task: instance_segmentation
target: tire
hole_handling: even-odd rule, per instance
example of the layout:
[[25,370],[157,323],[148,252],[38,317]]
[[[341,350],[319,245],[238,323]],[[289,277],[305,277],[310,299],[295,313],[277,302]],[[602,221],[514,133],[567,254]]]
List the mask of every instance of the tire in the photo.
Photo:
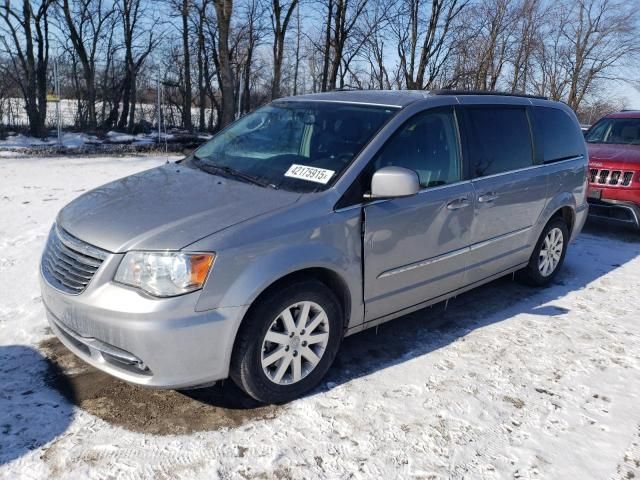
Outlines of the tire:
[[343,336],[343,314],[339,303],[332,291],[319,281],[302,281],[287,285],[264,298],[252,307],[238,334],[231,359],[230,378],[250,396],[263,403],[274,404],[284,403],[301,396],[318,385],[335,359]]
[[[518,276],[521,280],[530,285],[541,287],[549,285],[557,275],[563,265],[569,240],[569,232],[566,222],[561,218],[555,217],[550,220],[543,230],[531,256],[529,263],[524,269],[520,271]],[[557,235],[562,235],[560,239],[562,243],[561,247],[552,239],[557,238]],[[551,255],[546,253],[551,249]],[[543,262],[546,257],[548,263]]]

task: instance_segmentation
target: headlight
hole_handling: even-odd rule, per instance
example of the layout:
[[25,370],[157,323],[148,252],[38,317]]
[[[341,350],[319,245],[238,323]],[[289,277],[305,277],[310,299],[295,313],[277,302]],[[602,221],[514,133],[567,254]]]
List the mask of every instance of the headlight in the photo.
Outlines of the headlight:
[[126,254],[119,266],[114,279],[117,282],[135,287],[145,291],[154,296],[161,297],[168,297],[187,293],[202,288],[215,257],[215,254],[203,253],[190,254],[175,252],[137,252],[133,251]]

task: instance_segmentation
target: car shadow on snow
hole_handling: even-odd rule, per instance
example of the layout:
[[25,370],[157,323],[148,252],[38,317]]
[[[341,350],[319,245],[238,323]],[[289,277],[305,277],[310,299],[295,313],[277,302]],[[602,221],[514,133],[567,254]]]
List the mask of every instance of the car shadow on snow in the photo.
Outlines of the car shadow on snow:
[[587,222],[583,230],[584,233],[596,235],[628,243],[636,243],[640,242],[640,230],[634,226],[605,219],[589,217]]
[[23,456],[55,439],[66,431],[74,416],[73,408],[58,391],[46,387],[43,383],[43,376],[58,375],[62,384],[66,383],[66,378],[55,364],[47,361],[39,351],[32,347],[21,345],[0,346],[0,376],[2,387],[0,394],[0,466]]
[[[550,288],[538,289],[525,286],[513,281],[511,275],[449,300],[447,308],[441,303],[345,339],[339,354],[325,381],[308,395],[319,394],[340,385],[441,348],[463,337],[473,330],[508,319],[520,313],[526,313],[548,317],[560,317],[570,312],[565,307],[554,305],[554,301],[571,292],[592,288],[592,282],[636,257],[640,252],[640,242],[634,245],[603,235],[597,229],[580,237],[569,251],[564,268]],[[228,380],[213,387],[188,391],[163,391],[140,388],[115,379],[81,362],[54,338],[41,343],[41,348],[55,367],[56,373],[47,380],[72,403],[112,424],[134,431],[163,435],[205,431],[238,426],[256,420],[267,420],[277,417],[287,406],[259,405]]]

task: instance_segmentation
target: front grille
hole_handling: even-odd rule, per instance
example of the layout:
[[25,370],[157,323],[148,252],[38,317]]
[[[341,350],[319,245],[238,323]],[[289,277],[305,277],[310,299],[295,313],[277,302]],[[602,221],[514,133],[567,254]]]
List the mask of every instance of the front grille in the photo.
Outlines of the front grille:
[[619,171],[613,171],[610,176],[609,181],[608,183],[611,185],[617,185],[619,181],[621,174],[621,172]]
[[598,182],[599,184],[603,184],[607,183],[607,179],[609,174],[609,170],[601,170],[598,177]]
[[72,294],[78,294],[82,293],[108,254],[108,252],[92,246],[72,236],[54,225],[49,235],[45,249],[42,257],[41,266],[43,274],[48,283],[61,291]]
[[590,183],[594,184],[614,186],[629,186],[631,185],[634,173],[633,171],[627,171],[603,169],[600,170],[592,167],[589,172]]

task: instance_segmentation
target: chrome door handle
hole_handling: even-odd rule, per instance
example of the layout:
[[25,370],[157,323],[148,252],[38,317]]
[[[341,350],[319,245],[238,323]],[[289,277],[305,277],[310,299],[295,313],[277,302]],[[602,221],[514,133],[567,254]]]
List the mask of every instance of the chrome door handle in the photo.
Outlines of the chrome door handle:
[[447,209],[452,210],[456,210],[461,209],[467,207],[471,205],[471,203],[468,198],[464,197],[452,201],[447,204]]
[[480,195],[477,200],[482,203],[488,203],[492,202],[498,198],[500,196],[495,193],[491,192]]

